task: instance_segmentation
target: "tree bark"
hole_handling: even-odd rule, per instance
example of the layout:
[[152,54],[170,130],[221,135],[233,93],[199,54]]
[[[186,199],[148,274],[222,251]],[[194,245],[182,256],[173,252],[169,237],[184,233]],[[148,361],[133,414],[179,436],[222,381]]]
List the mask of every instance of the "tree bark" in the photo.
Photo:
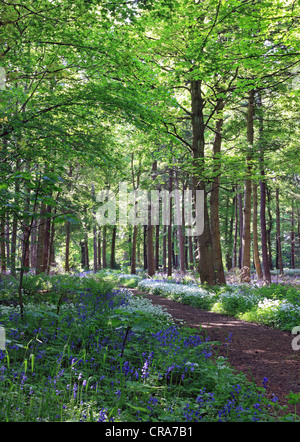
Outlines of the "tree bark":
[[280,222],[280,215],[279,196],[279,189],[280,188],[276,187],[276,234],[277,250],[278,266],[277,268],[279,269],[281,276],[283,273],[283,269],[282,254],[281,241]]
[[166,273],[167,271],[167,227],[165,224],[163,227],[163,258],[162,256],[163,264],[163,272]]
[[115,268],[116,264],[115,257],[115,253],[116,235],[116,228],[117,228],[114,224],[112,231],[112,236],[111,249],[111,253],[110,266],[111,268]]
[[[220,239],[219,212],[219,187],[220,159],[222,136],[223,118],[219,117],[216,123],[215,132],[215,136],[213,144],[213,168],[214,176],[212,184],[212,188],[210,198],[210,223],[213,255],[215,278],[215,282],[218,284],[225,284],[225,276],[222,257],[222,253]],[[224,101],[220,99],[217,105],[218,110],[217,113],[222,112],[224,107]]]
[[[172,202],[173,198],[169,198],[169,225],[167,226],[168,238],[168,245],[167,252],[168,258],[167,277],[172,276],[172,259],[173,261],[172,252]],[[169,192],[171,195],[173,184],[173,172],[171,168],[169,171]]]
[[[88,240],[88,235],[86,230],[85,229],[84,238],[84,253],[85,269],[88,270],[89,270],[89,257]],[[85,228],[87,228],[86,226]]]
[[260,215],[261,235],[261,239],[262,259],[263,267],[264,279],[267,283],[271,283],[271,278],[269,262],[268,253],[267,239],[266,218],[266,189],[264,163],[264,148],[263,125],[263,116],[262,101],[260,93],[258,95],[259,117],[259,134],[260,156],[260,174],[262,177],[260,181]]
[[132,247],[131,262],[131,274],[136,274],[136,254],[137,244],[138,226],[134,224],[133,229]]
[[51,212],[52,208],[48,204],[46,211],[47,216],[45,222],[44,242],[43,259],[43,270],[46,274],[48,268],[48,264],[50,257],[50,243],[51,223]]
[[155,270],[158,271],[159,269],[159,239],[160,239],[159,235],[160,231],[159,227],[161,226],[157,225],[156,224],[155,233]]
[[71,224],[68,220],[66,223],[66,235],[65,252],[65,272],[70,272],[69,257],[70,236]]
[[143,249],[144,267],[145,272],[147,269],[147,227],[145,224],[143,227]]
[[44,254],[45,232],[45,217],[44,217],[46,209],[46,206],[43,202],[41,205],[39,222],[38,229],[38,233],[37,254],[37,260],[36,273],[39,274],[44,272],[45,271],[44,266]]
[[6,271],[6,256],[5,237],[5,223],[4,218],[1,218],[0,221],[0,251],[1,269],[1,273],[5,273]]
[[270,189],[266,186],[267,198],[267,206],[269,222],[269,226],[267,230],[267,236],[268,254],[269,266],[270,270],[273,270],[272,250],[271,237],[271,233],[273,225],[273,221],[271,207],[271,193]]
[[212,242],[207,202],[207,198],[206,185],[204,177],[204,151],[205,147],[204,132],[205,128],[203,111],[204,103],[202,96],[201,85],[201,80],[191,80],[191,103],[192,113],[191,117],[192,123],[192,141],[193,163],[196,172],[193,177],[193,185],[194,191],[199,190],[203,190],[204,194],[204,208],[203,212],[204,220],[204,228],[202,234],[197,236],[197,241],[199,261],[199,270],[201,283],[206,283],[212,286],[215,283],[214,272]]
[[[233,253],[232,266],[234,268],[238,267],[237,266],[237,246],[238,228],[238,199],[237,194],[236,192],[234,199],[235,220],[234,235]],[[237,186],[236,185],[235,190],[237,190]]]
[[[98,251],[97,236],[97,232],[95,214],[96,214],[95,207],[93,209],[93,217],[94,215],[93,222],[93,271],[96,272],[98,268]],[[94,183],[92,183],[92,192],[91,194],[93,199],[95,198],[95,194]]]
[[246,165],[246,176],[244,184],[244,208],[243,231],[243,244],[242,265],[241,282],[250,282],[250,275],[251,257],[250,253],[251,249],[251,186],[251,172],[252,166],[251,166],[254,132],[253,124],[254,114],[254,90],[251,90],[249,94],[248,101],[247,128],[247,142]]
[[257,220],[257,186],[253,181],[253,248],[254,262],[258,280],[260,280],[263,278],[263,274],[260,261],[259,252],[258,241]]
[[107,242],[106,237],[107,228],[104,224],[103,229],[102,252],[102,264],[104,269],[107,268],[106,250],[106,246]]
[[294,227],[295,229],[294,214],[294,206],[292,203],[291,221],[291,232],[290,236],[291,240],[291,268],[294,269],[295,269],[295,234]]
[[239,248],[239,267],[241,270],[242,266],[243,246],[243,196],[241,192],[240,191],[238,195],[239,215],[239,237],[240,241]]
[[[16,253],[17,235],[18,219],[16,213],[14,213],[13,216],[12,228],[11,241],[11,272],[13,276],[16,276]],[[20,189],[20,185],[19,180],[17,177],[15,180],[15,195],[14,200],[17,204],[17,195],[19,195]],[[19,158],[16,163],[16,171],[18,171],[20,166],[19,165],[19,160],[20,162]]]
[[98,267],[100,271],[102,267],[102,263],[101,259],[102,255],[101,238],[101,228],[99,228],[98,235]]
[[[175,195],[177,199],[176,202],[176,206],[177,214],[176,212],[177,220],[177,231],[179,250],[179,257],[180,273],[183,274],[185,273],[185,241],[183,229],[183,210],[181,210],[179,193]],[[175,173],[175,184],[179,192],[179,186],[178,173],[176,169],[174,169]],[[183,199],[181,205],[183,208]]]

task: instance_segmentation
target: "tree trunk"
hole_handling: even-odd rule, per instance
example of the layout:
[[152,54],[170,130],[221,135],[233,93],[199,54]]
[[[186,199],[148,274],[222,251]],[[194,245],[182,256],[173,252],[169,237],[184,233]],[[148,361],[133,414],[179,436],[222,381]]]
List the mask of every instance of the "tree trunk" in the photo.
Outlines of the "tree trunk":
[[[95,215],[96,215],[95,206],[93,209],[93,269],[94,273],[97,271],[98,267],[98,248],[96,220]],[[91,196],[94,201],[95,199],[95,191],[94,184],[93,182],[91,188],[92,186]]]
[[98,246],[97,244],[98,250],[98,269],[101,270],[102,266],[101,258],[102,254],[101,245],[101,228],[99,228],[98,235]]
[[[172,276],[172,262],[173,258],[172,247],[172,204],[173,198],[170,197],[169,202],[169,225],[167,226],[168,238],[168,248],[167,250],[168,258],[167,277]],[[173,172],[171,168],[169,171],[169,192],[171,195],[173,184]]]
[[134,225],[133,228],[132,248],[131,261],[131,274],[136,274],[136,258],[137,240],[138,229],[137,225]]
[[281,276],[283,273],[283,269],[282,254],[281,241],[280,222],[280,216],[279,197],[279,189],[280,188],[276,187],[276,232],[277,252],[277,258],[278,264],[277,268],[279,269]]
[[182,201],[181,206],[180,208],[179,186],[178,174],[176,169],[174,169],[175,173],[175,183],[177,190],[178,188],[178,193],[176,193],[176,209],[177,211],[176,215],[177,219],[177,233],[178,239],[179,253],[179,257],[180,273],[183,274],[185,273],[185,240],[183,230],[183,210],[179,210],[184,207],[183,206],[183,198]]
[[[30,248],[31,248],[30,252],[31,258],[31,267],[32,269],[36,269],[37,265],[37,220],[33,220],[32,227],[31,239],[31,243]],[[12,243],[13,245],[13,240]]]
[[[11,239],[11,272],[13,276],[16,276],[16,251],[17,237],[17,233],[18,219],[16,213],[14,213],[13,216],[12,230]],[[20,189],[20,185],[19,180],[17,177],[15,180],[15,197],[14,200],[17,204],[17,198],[16,196],[19,195]],[[18,171],[20,166],[19,165],[19,160],[17,160],[16,165],[16,171]]]
[[39,274],[44,272],[45,271],[44,266],[44,254],[45,232],[45,219],[44,215],[46,210],[46,206],[43,202],[41,205],[39,222],[38,229],[38,233],[37,254],[37,260],[36,273]]
[[144,265],[144,269],[146,272],[147,268],[147,227],[145,224],[143,227],[143,249]]
[[267,236],[268,254],[269,266],[270,270],[273,270],[272,250],[271,237],[271,233],[273,225],[273,221],[271,207],[271,193],[270,189],[266,186],[267,196],[267,206],[269,221],[269,227],[267,230]]
[[48,205],[47,207],[46,214],[47,212],[47,217],[45,221],[44,243],[43,260],[43,270],[46,274],[48,268],[48,264],[50,257],[50,243],[51,223],[51,206]]
[[5,237],[5,223],[4,218],[1,218],[0,221],[0,251],[1,269],[1,273],[5,273],[6,271],[6,256]]
[[271,283],[271,278],[269,262],[268,253],[267,239],[266,216],[266,189],[264,163],[264,145],[263,122],[263,107],[261,95],[259,92],[258,95],[259,123],[259,138],[260,156],[259,160],[260,164],[260,175],[263,177],[260,181],[260,215],[261,237],[261,241],[262,259],[263,267],[264,279],[267,283]]
[[239,267],[241,270],[242,266],[243,246],[243,196],[241,192],[238,194],[239,214],[239,236],[240,240],[239,251]]
[[163,273],[166,273],[167,271],[167,227],[165,224],[163,227],[163,258],[162,256],[163,264]]
[[6,236],[6,258],[7,266],[11,267],[10,266],[10,230],[9,219],[9,215],[7,212],[6,228],[5,234]]
[[295,234],[294,230],[295,226],[294,217],[294,206],[292,203],[291,221],[291,232],[290,236],[291,240],[291,268],[294,269],[295,269]]
[[116,264],[115,257],[115,253],[116,235],[116,228],[117,228],[114,224],[112,231],[112,236],[111,249],[111,253],[110,266],[111,268],[115,268]]
[[250,267],[251,257],[250,253],[251,249],[251,189],[251,172],[252,166],[251,166],[253,143],[253,135],[254,130],[253,126],[254,112],[254,90],[251,90],[249,94],[248,103],[247,126],[247,142],[246,165],[246,176],[244,184],[244,208],[243,231],[243,244],[242,265],[241,282],[250,282]]
[[263,277],[259,254],[258,240],[257,223],[257,186],[253,181],[253,248],[254,262],[258,280],[261,280]]
[[[23,250],[25,242],[30,241],[29,226],[29,221],[27,218],[23,223],[23,232],[22,236],[23,240]],[[29,272],[30,266],[30,248],[28,247],[27,246],[24,262],[25,271]],[[25,204],[25,210],[30,213],[30,190],[28,187],[26,190],[27,194],[25,199],[26,203]]]
[[157,225],[156,224],[155,233],[155,270],[158,271],[159,269],[159,232],[160,234],[159,229],[160,231],[159,227],[161,226]]
[[103,235],[102,252],[102,261],[103,269],[107,268],[106,250],[106,246],[107,242],[106,237],[107,228],[104,224],[103,229]]
[[65,252],[65,272],[70,272],[69,257],[70,238],[71,223],[68,220],[66,223],[66,235]]
[[201,283],[208,283],[209,285],[213,285],[215,281],[214,274],[214,269],[212,243],[208,210],[207,201],[206,184],[204,178],[204,151],[205,147],[204,132],[205,128],[203,111],[204,103],[201,90],[201,80],[192,80],[191,85],[192,130],[192,140],[193,162],[196,171],[193,180],[194,191],[201,190],[204,192],[204,226],[203,233],[199,236],[197,234],[197,241],[199,260],[199,270]]
[[[233,253],[232,267],[235,268],[237,267],[237,246],[238,228],[238,199],[237,194],[236,192],[234,199],[235,220],[234,236]],[[236,185],[235,190],[237,190],[237,186]]]
[[[214,264],[215,280],[217,284],[225,284],[225,277],[223,265],[222,254],[220,239],[219,212],[219,181],[220,165],[221,157],[220,159],[222,135],[223,119],[221,116],[216,122],[215,135],[213,146],[213,162],[214,160],[213,169],[214,175],[210,199],[210,223],[212,242],[213,258]],[[218,113],[223,111],[224,103],[221,98],[218,102]]]
[[[55,225],[54,218],[51,223],[50,236],[49,255],[48,263],[47,267],[46,272],[48,275],[50,272],[51,264],[54,263],[55,259],[54,243],[55,233]],[[54,208],[54,216],[56,213],[56,208]]]
[[86,230],[85,229],[84,238],[84,255],[85,269],[88,270],[89,270],[89,257],[88,240],[88,235]]

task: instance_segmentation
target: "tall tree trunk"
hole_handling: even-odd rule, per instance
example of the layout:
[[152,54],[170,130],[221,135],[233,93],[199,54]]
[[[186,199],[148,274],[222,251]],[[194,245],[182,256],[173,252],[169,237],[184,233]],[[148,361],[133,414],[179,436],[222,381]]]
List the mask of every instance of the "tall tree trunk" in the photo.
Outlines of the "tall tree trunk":
[[107,239],[106,238],[107,228],[105,224],[103,227],[103,229],[102,252],[102,264],[104,269],[107,268],[106,250]]
[[147,272],[149,276],[153,276],[155,273],[154,256],[153,237],[153,227],[151,224],[147,226],[147,267],[148,271]]
[[2,219],[1,217],[0,220],[0,253],[1,269],[1,273],[5,273],[6,271],[6,256],[5,237],[5,223],[4,214]]
[[[214,160],[213,169],[214,175],[210,199],[210,223],[212,242],[213,258],[214,264],[215,280],[217,284],[221,284],[225,283],[225,277],[222,257],[222,253],[220,239],[219,212],[219,177],[221,156],[220,158],[222,137],[223,118],[219,117],[216,123],[215,134],[213,145],[213,162]],[[217,106],[218,109],[217,114],[223,111],[224,105],[224,101],[219,98]]]
[[47,272],[48,264],[50,257],[50,244],[51,224],[51,206],[48,205],[46,210],[47,216],[45,222],[44,244],[43,259],[44,263],[43,264],[43,268],[45,273]]
[[112,231],[112,236],[111,249],[111,253],[110,266],[111,268],[115,268],[116,267],[115,254],[116,235],[116,225],[114,225]]
[[205,147],[204,132],[205,128],[203,111],[204,103],[202,96],[201,85],[201,80],[193,80],[191,83],[191,103],[192,113],[191,117],[192,121],[192,140],[193,162],[196,172],[193,178],[194,186],[194,190],[202,190],[204,193],[204,226],[203,233],[199,236],[197,234],[197,240],[199,260],[199,270],[201,283],[208,283],[209,285],[213,285],[215,281],[214,274],[214,269],[212,243],[208,210],[207,203],[207,199],[206,184],[204,178],[204,163]]
[[[36,269],[37,265],[37,224],[37,219],[33,220],[31,238],[31,242],[30,246],[31,250],[30,249],[31,261],[31,267],[32,269]],[[12,243],[13,245],[13,240]]]
[[37,254],[37,260],[36,273],[39,274],[44,272],[44,254],[45,232],[45,216],[46,206],[43,202],[41,205],[40,211],[40,215],[38,229],[38,233]]
[[[148,216],[147,237],[147,263],[148,275],[152,277],[155,273],[155,260],[154,253],[153,234],[154,230],[151,221],[151,208],[149,204],[148,209]],[[152,180],[156,179],[157,173],[157,161],[155,160],[152,165],[152,172],[151,170]]]
[[[238,198],[237,193],[235,193],[234,200],[235,219],[234,226],[235,224],[234,231],[234,237],[233,252],[232,267],[235,268],[237,267],[237,247],[238,227]],[[235,186],[235,190],[237,191],[237,186]]]
[[67,220],[65,227],[66,225],[66,233],[65,252],[65,272],[70,272],[69,258],[70,244],[70,237],[71,223],[68,221]]
[[[51,266],[55,261],[54,239],[55,237],[55,225],[54,218],[51,223],[50,234],[49,256],[46,272],[48,275],[50,272]],[[54,209],[54,216],[56,213],[56,206]]]
[[[175,183],[177,190],[178,188],[178,194],[176,191],[176,208],[177,214],[176,212],[177,222],[177,231],[179,251],[179,257],[180,273],[183,274],[185,273],[185,241],[183,229],[184,222],[183,221],[183,215],[184,213],[182,209],[183,207],[183,198],[181,199],[182,203],[180,205],[179,186],[178,173],[176,168],[174,168],[175,176]],[[173,161],[174,163],[174,158]]]
[[[167,226],[168,240],[168,245],[167,252],[168,258],[167,277],[172,276],[172,263],[173,259],[172,246],[172,214],[173,198],[170,197],[169,202],[169,225]],[[169,192],[171,195],[173,184],[173,172],[171,168],[169,171]]]
[[254,132],[253,124],[254,114],[254,90],[251,90],[249,94],[248,101],[247,128],[247,142],[246,165],[246,176],[244,186],[244,205],[243,240],[242,271],[241,278],[242,282],[250,282],[250,269],[251,257],[250,253],[251,249],[251,180],[251,172],[252,166],[251,166]]
[[239,215],[239,237],[240,241],[239,248],[239,267],[241,270],[242,266],[243,248],[243,196],[241,192],[238,195]]
[[[88,240],[88,235],[86,230],[85,230],[84,237],[84,253],[85,269],[88,270],[89,270],[89,257]],[[86,225],[85,229],[88,227]]]
[[159,225],[156,225],[155,232],[155,270],[158,271],[159,269],[159,242],[160,236],[159,237],[160,230]]
[[[22,235],[23,241],[23,248],[24,250],[24,245],[27,240],[30,241],[30,237],[26,238],[29,234],[29,230],[28,228],[29,224],[29,220],[27,218],[23,223],[23,231]],[[30,247],[27,247],[26,252],[24,263],[25,271],[29,272],[30,266]],[[30,213],[30,189],[28,188],[27,187],[26,192],[27,194],[25,200],[25,210]]]
[[272,250],[271,235],[271,233],[273,225],[273,220],[271,208],[271,191],[266,185],[267,199],[267,206],[269,222],[269,226],[267,230],[267,236],[268,254],[269,266],[270,270],[273,270]]
[[189,236],[188,239],[189,256],[189,269],[194,269],[194,254],[193,245],[193,241],[191,236]]
[[143,227],[143,247],[144,269],[146,272],[147,268],[147,227],[145,224]]
[[9,232],[10,224],[9,219],[9,215],[7,212],[6,225],[6,229],[5,233],[6,237],[6,258],[7,264],[10,268],[10,230]]
[[98,269],[101,270],[102,268],[102,263],[101,259],[102,255],[101,240],[101,228],[99,228],[98,235]]
[[294,206],[292,202],[291,222],[291,232],[290,236],[291,240],[291,268],[294,269],[295,269],[295,234],[294,227],[295,229],[294,214]]
[[264,279],[267,283],[271,283],[271,278],[269,262],[267,240],[266,215],[266,189],[264,163],[264,146],[263,123],[263,108],[261,94],[258,93],[259,120],[259,134],[260,156],[260,175],[263,177],[260,181],[260,215],[261,235],[261,239],[262,259],[263,267]]
[[278,266],[281,276],[283,273],[283,269],[282,254],[281,241],[280,222],[280,215],[279,196],[279,189],[280,188],[276,187],[276,236],[277,248]]
[[166,273],[167,271],[167,227],[165,224],[163,227],[163,258],[162,256],[163,264],[163,272]]
[[[93,271],[96,272],[98,268],[98,249],[97,232],[96,221],[95,217],[96,213],[95,206],[93,209],[93,217],[94,215],[93,222]],[[95,198],[95,194],[94,183],[92,183],[92,190],[91,195],[93,200]]]
[[257,218],[257,187],[256,183],[253,182],[253,248],[254,262],[258,280],[260,280],[263,278],[263,274],[261,266],[259,254],[258,239]]
[[137,244],[138,226],[134,224],[133,229],[132,247],[131,262],[131,274],[136,274],[136,256]]
[[[136,262],[137,246],[138,230],[138,226],[134,224],[133,229],[133,234],[132,243],[131,256],[130,261],[131,259],[131,274],[136,274]],[[131,163],[132,181],[133,189],[134,191],[138,189],[139,185],[140,175],[140,168],[137,173],[138,174],[135,174],[134,163],[134,155],[132,152],[131,159]]]
[[[16,276],[16,254],[17,234],[18,220],[17,215],[15,212],[13,215],[12,229],[11,240],[11,272],[13,276]],[[16,178],[15,181],[15,196],[14,200],[16,204],[17,202],[18,204],[17,197],[19,195],[20,189],[20,183],[18,178]],[[18,171],[20,167],[19,162],[19,158],[16,163],[16,171]]]

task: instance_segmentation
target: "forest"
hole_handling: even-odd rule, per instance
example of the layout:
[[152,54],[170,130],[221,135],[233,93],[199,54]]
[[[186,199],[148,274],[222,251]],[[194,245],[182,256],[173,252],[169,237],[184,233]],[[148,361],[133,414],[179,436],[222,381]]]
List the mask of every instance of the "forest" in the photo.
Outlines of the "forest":
[[[132,288],[211,311],[287,331],[300,325],[300,192],[299,130],[300,112],[300,2],[295,0],[39,0],[0,0],[0,409],[0,421],[76,421],[125,422],[297,420],[296,413],[283,412],[280,405],[264,396],[265,386],[249,389],[248,381],[215,354],[204,337],[176,324],[168,313],[140,295],[133,295]],[[300,404],[300,389],[285,392],[291,394],[289,404]],[[157,218],[154,223],[149,201],[157,194]],[[201,232],[192,233],[192,219],[201,219]],[[184,194],[189,196],[190,211],[185,210]],[[196,195],[201,195],[201,207],[196,205]],[[164,208],[160,204],[162,195],[167,195]],[[215,367],[223,369],[216,378]]]

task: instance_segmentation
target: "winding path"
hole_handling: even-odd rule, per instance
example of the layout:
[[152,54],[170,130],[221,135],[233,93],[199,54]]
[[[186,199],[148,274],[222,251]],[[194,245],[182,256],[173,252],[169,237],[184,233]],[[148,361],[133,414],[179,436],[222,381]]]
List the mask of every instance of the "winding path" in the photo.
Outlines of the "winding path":
[[[216,313],[210,312],[172,301],[157,295],[153,295],[134,289],[129,289],[135,294],[140,294],[151,300],[153,304],[162,306],[170,313],[175,320],[184,320],[186,326],[198,329],[209,336],[211,341],[217,340],[222,343],[218,355],[228,356],[229,364],[238,371],[243,371],[249,380],[255,380],[256,386],[262,386],[264,377],[268,377],[267,392],[272,398],[273,394],[278,397],[280,405],[287,405],[286,395],[291,392],[296,393],[300,392],[300,351],[292,350],[292,340],[295,336],[289,333],[280,331],[266,326],[243,321]],[[300,415],[300,407],[298,403],[297,414]],[[289,406],[290,411],[294,412],[294,406]]]

